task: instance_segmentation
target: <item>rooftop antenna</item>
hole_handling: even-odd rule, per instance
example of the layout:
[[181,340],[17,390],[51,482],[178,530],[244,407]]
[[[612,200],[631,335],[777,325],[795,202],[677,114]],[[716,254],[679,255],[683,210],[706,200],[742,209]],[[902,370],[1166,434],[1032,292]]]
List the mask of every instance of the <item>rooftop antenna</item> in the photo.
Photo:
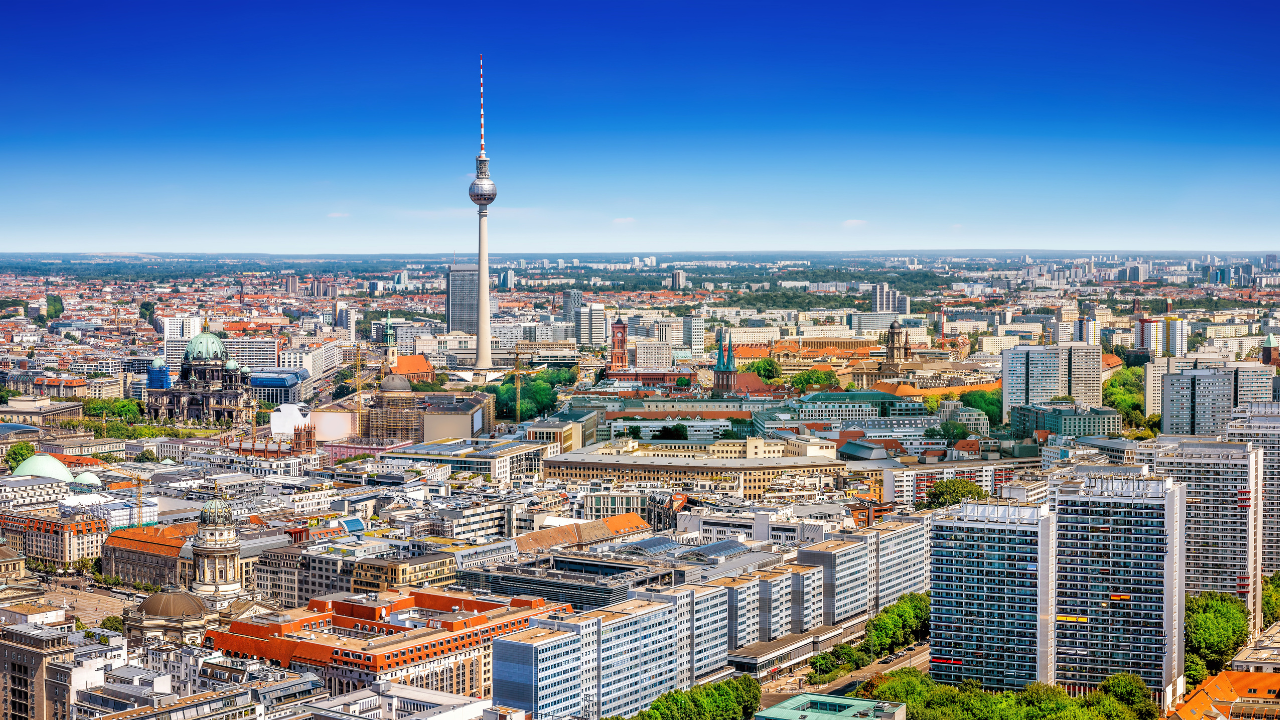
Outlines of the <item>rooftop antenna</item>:
[[484,112],[483,73],[483,56],[481,53],[480,58],[480,153],[483,157],[485,152],[484,131]]

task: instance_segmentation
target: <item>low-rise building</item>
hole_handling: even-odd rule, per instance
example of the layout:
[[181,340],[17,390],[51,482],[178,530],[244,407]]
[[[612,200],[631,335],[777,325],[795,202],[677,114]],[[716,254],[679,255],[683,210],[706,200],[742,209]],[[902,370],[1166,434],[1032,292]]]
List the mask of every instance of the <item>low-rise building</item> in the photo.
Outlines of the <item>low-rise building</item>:
[[1059,436],[1079,437],[1119,435],[1123,429],[1122,417],[1117,410],[1107,407],[1084,407],[1068,403],[1064,404],[1030,405],[1014,405],[1009,408],[1012,433],[1015,438],[1032,437],[1036,431],[1044,430]]

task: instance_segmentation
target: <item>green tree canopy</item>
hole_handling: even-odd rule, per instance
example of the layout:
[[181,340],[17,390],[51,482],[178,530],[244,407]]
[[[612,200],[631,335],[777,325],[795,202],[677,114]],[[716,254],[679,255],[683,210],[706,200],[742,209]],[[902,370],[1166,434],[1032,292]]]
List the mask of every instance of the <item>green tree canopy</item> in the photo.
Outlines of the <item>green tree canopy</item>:
[[1249,612],[1242,600],[1234,595],[1212,592],[1205,592],[1195,596],[1187,595],[1185,606],[1185,634],[1184,638],[1186,653],[1198,656],[1212,673],[1220,672],[1247,640],[1249,635]]
[[120,616],[105,616],[98,626],[111,631],[123,633],[124,631],[123,621]]
[[35,454],[35,448],[30,442],[20,442],[11,446],[5,453],[5,462],[11,472],[22,462]]
[[160,460],[153,451],[148,448],[138,453],[133,459],[134,462],[157,462]]
[[657,433],[653,434],[653,438],[659,440],[688,440],[688,428],[685,424],[679,423],[673,426],[663,426]]
[[782,372],[778,363],[773,358],[763,358],[747,364],[742,368],[742,372],[751,372],[756,374],[761,380],[768,381],[780,377]]
[[1003,405],[1002,391],[973,390],[959,394],[959,399],[965,406],[978,410],[987,414],[990,423],[993,427],[1002,423]]
[[966,499],[980,500],[988,497],[987,493],[979,486],[971,481],[958,478],[938,481],[926,494],[926,501],[921,509],[932,509],[952,506]]
[[838,385],[838,379],[835,372],[830,370],[816,370],[810,369],[799,372],[789,378],[789,384],[794,388],[802,389],[810,385]]

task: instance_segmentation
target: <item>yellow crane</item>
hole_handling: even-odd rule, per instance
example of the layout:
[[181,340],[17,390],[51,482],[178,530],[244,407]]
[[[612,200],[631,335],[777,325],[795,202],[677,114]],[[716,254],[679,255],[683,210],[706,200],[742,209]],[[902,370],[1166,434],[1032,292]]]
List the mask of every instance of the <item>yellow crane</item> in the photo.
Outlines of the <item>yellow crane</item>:
[[521,368],[521,360],[517,358],[514,368],[507,374],[514,375],[514,381],[516,393],[514,412],[515,423],[517,424],[521,421],[520,410],[522,379],[524,375],[536,375],[539,371]]

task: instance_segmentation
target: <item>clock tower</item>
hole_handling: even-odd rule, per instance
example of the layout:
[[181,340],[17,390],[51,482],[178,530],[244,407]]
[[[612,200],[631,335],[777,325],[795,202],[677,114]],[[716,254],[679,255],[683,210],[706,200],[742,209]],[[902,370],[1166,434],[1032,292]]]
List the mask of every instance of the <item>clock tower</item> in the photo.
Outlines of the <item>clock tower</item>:
[[622,370],[628,368],[627,345],[627,325],[619,318],[611,325],[610,340],[610,370]]

